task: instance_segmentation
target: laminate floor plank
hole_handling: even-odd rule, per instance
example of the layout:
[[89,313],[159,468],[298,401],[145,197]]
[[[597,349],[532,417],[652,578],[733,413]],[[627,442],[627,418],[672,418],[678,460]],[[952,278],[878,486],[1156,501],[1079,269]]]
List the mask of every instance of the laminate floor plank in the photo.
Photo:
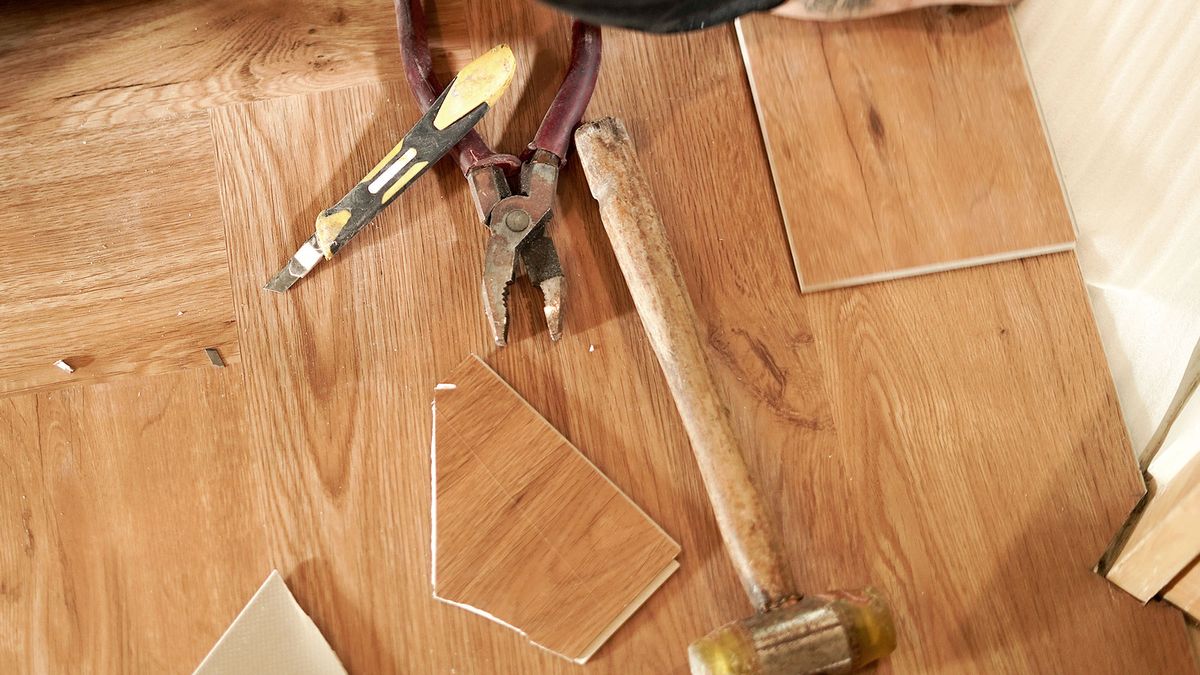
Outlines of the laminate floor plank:
[[[0,261],[0,396],[180,369],[212,367],[203,350],[215,346],[227,364],[238,363],[237,338],[208,115],[200,113],[178,120],[105,129],[7,136],[0,141],[0,164],[9,168],[0,175],[0,203],[19,217],[5,232],[10,253]],[[61,358],[76,371],[69,374],[51,365]]]
[[[920,672],[1196,672],[1181,641],[1182,617],[1165,606],[1131,606],[1092,569],[1143,490],[1121,420],[1110,412],[1116,403],[1074,255],[1058,254],[812,296],[818,344],[826,346],[827,382],[839,424],[837,444],[822,461],[845,473],[845,484],[824,494],[830,502],[855,504],[854,517],[839,529],[816,528],[811,534],[813,550],[846,549],[846,540],[860,542],[870,575],[889,589],[901,620],[900,633],[914,629],[921,662],[905,664]],[[920,628],[936,623],[945,629],[937,636]],[[1147,646],[1169,634],[1172,647]],[[899,671],[910,655],[896,657]]]
[[1007,9],[976,8],[953,12],[931,9],[868,20],[831,23],[803,22],[762,14],[738,20],[741,43],[798,277],[804,290],[819,290],[1071,249],[1075,234]]
[[[1163,598],[1179,607],[1192,616],[1194,620],[1200,621],[1200,558],[1197,558],[1182,571],[1163,592]],[[1193,623],[1191,630],[1193,640],[1200,647],[1200,627]],[[1196,655],[1200,660],[1200,651]]]
[[[5,126],[62,129],[109,126],[116,123],[171,117],[231,103],[334,89],[403,76],[391,5],[365,0],[330,1],[250,0],[235,2],[172,0],[141,2],[102,0],[88,3],[10,3],[0,9],[0,47],[7,74],[0,86],[0,120]],[[461,24],[439,23],[448,34],[461,28]]]
[[1191,565],[1200,557],[1200,531],[1196,528],[1200,520],[1200,456],[1196,456],[1186,463],[1170,481],[1157,487],[1145,506],[1129,524],[1128,531],[1121,533],[1122,542],[1106,572],[1106,578],[1141,601],[1147,602],[1159,595]]
[[240,371],[229,368],[180,372],[124,382],[12,397],[0,402],[0,436],[0,499],[6,536],[0,550],[0,617],[5,627],[0,643],[0,671],[14,673],[191,671],[236,615],[268,566],[255,486],[249,481],[251,458],[241,432]]

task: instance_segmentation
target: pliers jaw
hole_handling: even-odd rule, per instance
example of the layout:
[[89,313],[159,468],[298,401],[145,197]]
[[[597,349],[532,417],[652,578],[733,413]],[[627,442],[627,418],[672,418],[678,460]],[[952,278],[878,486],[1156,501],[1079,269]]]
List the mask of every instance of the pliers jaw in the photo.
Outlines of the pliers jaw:
[[522,267],[530,281],[540,289],[543,297],[543,311],[551,341],[558,341],[562,335],[562,309],[565,286],[565,279],[555,246],[547,232],[548,222],[541,226],[540,230],[530,235],[519,250]]
[[565,281],[556,249],[546,230],[552,218],[552,207],[561,159],[551,153],[539,149],[521,166],[519,194],[512,194],[502,170],[497,167],[483,167],[473,170],[469,176],[476,205],[490,234],[485,251],[482,281],[483,303],[496,346],[504,346],[507,342],[508,312],[508,287],[516,278],[518,258],[530,281],[542,290],[544,311],[551,339],[557,341],[561,336],[561,313]]

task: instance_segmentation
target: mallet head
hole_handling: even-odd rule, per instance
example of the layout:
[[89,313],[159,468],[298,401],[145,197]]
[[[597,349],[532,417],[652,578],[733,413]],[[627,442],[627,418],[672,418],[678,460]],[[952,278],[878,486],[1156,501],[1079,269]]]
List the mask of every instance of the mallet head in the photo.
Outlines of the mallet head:
[[869,587],[858,591],[806,596],[798,601],[719,628],[689,647],[689,663],[693,675],[807,675],[819,673],[849,673],[886,656],[895,648],[896,640],[890,609],[880,593]]

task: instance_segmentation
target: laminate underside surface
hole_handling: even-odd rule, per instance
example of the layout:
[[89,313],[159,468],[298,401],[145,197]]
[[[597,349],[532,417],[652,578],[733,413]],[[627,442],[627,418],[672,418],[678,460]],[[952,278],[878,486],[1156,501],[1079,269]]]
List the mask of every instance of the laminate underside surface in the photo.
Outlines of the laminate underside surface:
[[[13,214],[35,205],[15,250],[0,260],[0,285],[32,280],[1,301],[0,498],[0,672],[178,672],[193,669],[272,568],[278,568],[350,672],[567,673],[581,670],[485,619],[434,600],[430,584],[430,394],[435,383],[467,354],[475,351],[681,546],[680,567],[586,664],[584,672],[684,673],[686,643],[750,610],[723,550],[683,433],[577,166],[567,165],[559,190],[555,236],[567,274],[565,338],[550,345],[540,318],[540,298],[524,280],[513,286],[510,347],[494,349],[480,308],[478,284],[484,238],[462,178],[441,163],[343,251],[283,296],[259,287],[310,233],[316,212],[337,200],[420,116],[403,82],[390,5],[363,1],[113,2],[28,4],[0,9],[0,107],[3,205]],[[782,527],[796,580],[811,590],[878,585],[894,602],[901,646],[878,672],[1195,672],[1182,619],[1164,606],[1142,607],[1090,571],[1142,491],[1073,255],[1065,253],[802,297],[798,290],[734,31],[721,28],[662,38],[607,30],[603,73],[589,113],[621,115],[636,139],[698,313],[718,378],[757,480]],[[498,41],[510,42],[520,59],[517,80],[480,129],[500,149],[520,151],[552,97],[568,46],[568,22],[534,3],[440,2],[431,14],[436,67],[446,75]],[[40,373],[75,343],[92,358],[70,377],[47,381]],[[200,349],[217,344],[231,366],[211,369]],[[112,304],[150,289],[145,311]]]

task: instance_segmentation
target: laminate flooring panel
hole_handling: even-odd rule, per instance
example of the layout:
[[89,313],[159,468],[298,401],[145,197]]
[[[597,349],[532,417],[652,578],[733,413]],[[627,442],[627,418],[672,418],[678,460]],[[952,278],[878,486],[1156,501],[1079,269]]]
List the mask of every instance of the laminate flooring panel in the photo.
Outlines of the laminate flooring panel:
[[270,566],[265,554],[265,528],[254,483],[254,459],[242,433],[244,409],[240,393],[241,373],[234,367],[163,374],[127,381],[17,396],[0,400],[0,635],[0,672],[13,673],[114,672],[191,672],[228,625]]
[[[0,259],[0,396],[187,368],[211,368],[203,350],[215,346],[228,364],[238,363],[237,337],[208,114],[199,113],[181,119],[108,128],[9,135],[0,140],[0,202],[13,219],[4,231],[8,253]],[[61,358],[76,370],[69,374],[51,365]]]
[[979,8],[947,11],[937,8],[866,20],[825,23],[797,21],[760,13],[738,20],[741,44],[797,274],[804,290],[820,290],[1072,249],[1075,233],[1007,9]]
[[[60,130],[103,127],[118,123],[172,117],[232,103],[329,90],[403,76],[391,4],[363,0],[246,0],[238,2],[171,0],[132,2],[125,0],[102,0],[84,3],[47,2],[7,4],[0,8],[0,48],[7,74],[0,86],[0,120],[9,128]],[[448,34],[462,30],[462,23],[443,21],[438,28]]]

